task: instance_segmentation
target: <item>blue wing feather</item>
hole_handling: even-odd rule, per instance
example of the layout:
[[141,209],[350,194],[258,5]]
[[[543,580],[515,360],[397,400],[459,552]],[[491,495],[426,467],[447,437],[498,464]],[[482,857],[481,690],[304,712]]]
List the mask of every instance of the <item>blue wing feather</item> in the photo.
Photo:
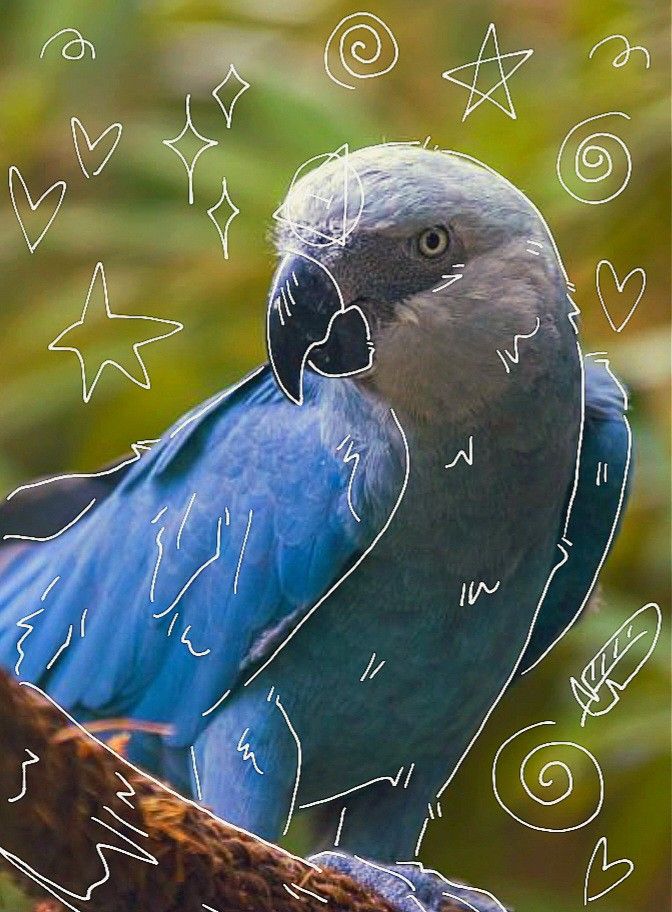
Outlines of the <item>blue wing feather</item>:
[[[56,700],[84,716],[128,715],[172,723],[174,744],[191,744],[206,721],[202,714],[236,683],[251,651],[271,632],[308,609],[376,535],[375,521],[357,523],[348,509],[346,493],[351,470],[324,442],[324,418],[317,389],[333,381],[315,377],[303,407],[294,406],[279,393],[268,369],[261,369],[228,394],[218,396],[186,417],[131,469],[113,493],[78,524],[54,542],[35,545],[4,574],[5,587],[0,602],[0,662],[14,668],[22,618],[41,608],[24,640],[20,676],[44,686]],[[61,576],[42,604],[39,598],[52,577]],[[13,576],[20,577],[21,591],[14,586]]]

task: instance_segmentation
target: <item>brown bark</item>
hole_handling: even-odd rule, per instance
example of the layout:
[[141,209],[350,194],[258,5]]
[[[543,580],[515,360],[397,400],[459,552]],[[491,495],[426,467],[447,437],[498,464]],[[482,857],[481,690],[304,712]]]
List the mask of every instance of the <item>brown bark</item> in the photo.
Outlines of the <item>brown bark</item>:
[[[34,688],[20,685],[0,671],[0,862],[33,892],[44,897],[38,885],[6,860],[9,852],[40,876],[57,884],[56,894],[76,909],[115,912],[201,912],[209,907],[219,912],[335,912],[394,912],[388,902],[344,875],[328,869],[316,870],[304,861],[231,826],[144,775],[72,723]],[[92,890],[89,901],[82,898],[91,886],[104,878],[108,864],[110,877]],[[59,904],[43,903],[41,909],[61,908]]]

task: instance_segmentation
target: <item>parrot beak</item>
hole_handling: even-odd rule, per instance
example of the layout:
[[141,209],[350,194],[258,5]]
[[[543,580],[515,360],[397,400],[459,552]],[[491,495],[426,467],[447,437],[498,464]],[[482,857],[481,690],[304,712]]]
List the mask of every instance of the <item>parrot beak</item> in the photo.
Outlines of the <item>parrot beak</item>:
[[303,401],[303,378],[306,364],[319,373],[332,377],[350,376],[368,370],[372,365],[374,352],[369,324],[364,313],[357,304],[345,306],[339,286],[327,268],[307,254],[291,253],[285,255],[278,268],[270,295],[267,314],[267,342],[270,362],[278,384],[287,397],[299,406]]

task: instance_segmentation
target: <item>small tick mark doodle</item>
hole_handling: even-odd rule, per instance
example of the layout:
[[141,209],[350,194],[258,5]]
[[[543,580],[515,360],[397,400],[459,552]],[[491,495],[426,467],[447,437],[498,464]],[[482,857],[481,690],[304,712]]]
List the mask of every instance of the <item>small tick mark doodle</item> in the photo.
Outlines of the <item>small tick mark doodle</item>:
[[29,749],[25,748],[25,752],[29,755],[29,759],[22,762],[22,784],[20,792],[15,796],[7,799],[8,803],[12,803],[17,802],[23,798],[27,791],[27,773],[26,771],[28,766],[39,762],[40,758]]
[[[469,605],[473,606],[481,594],[484,592],[490,595],[495,593],[501,585],[501,581],[497,581],[491,589],[482,581],[477,584],[473,581],[467,586],[466,582],[462,584],[460,602],[460,606],[464,607],[466,598]],[[477,588],[474,590],[475,584]]]
[[[639,609],[620,626],[583,670],[579,681],[572,676],[570,683],[575,698],[583,710],[580,726],[585,727],[586,716],[598,717],[606,714],[619,702],[622,693],[644,665],[657,645],[662,623],[661,608],[655,603],[649,603]],[[625,659],[629,657],[637,643],[641,643],[639,649],[634,652],[640,656],[633,666],[628,662],[629,670],[624,674]]]
[[611,176],[614,170],[614,160],[604,140],[612,140],[620,150],[624,157],[626,173],[617,189],[605,196],[592,199],[576,193],[572,190],[563,176],[564,165],[563,158],[568,142],[574,139],[574,134],[587,124],[609,117],[622,117],[630,121],[630,116],[622,112],[612,111],[590,117],[576,124],[566,135],[559,149],[556,164],[557,177],[565,191],[577,201],[590,205],[600,205],[618,197],[628,185],[632,169],[632,163],[629,150],[624,141],[614,134],[606,131],[598,131],[589,135],[580,141],[574,153],[567,156],[573,161],[572,175],[579,182],[597,187]]
[[547,807],[563,804],[574,792],[574,774],[568,764],[558,759],[551,759],[541,766],[537,774],[537,784],[545,789],[555,786],[555,778],[547,774],[555,767],[563,774],[567,781],[566,789],[555,798],[545,799],[534,793],[526,781],[527,767],[530,762],[539,752],[554,748],[571,749],[579,759],[587,758],[591,765],[589,767],[596,778],[598,794],[594,809],[585,817],[585,810],[581,810],[582,816],[577,823],[570,825],[541,826],[526,820],[519,816],[505,803],[500,794],[497,781],[500,756],[511,742],[530,731],[541,726],[555,725],[555,721],[547,720],[531,725],[519,730],[503,742],[495,754],[492,767],[492,785],[495,798],[504,811],[519,823],[531,829],[544,832],[570,832],[584,827],[598,816],[604,801],[604,780],[601,768],[592,753],[579,744],[569,741],[549,741],[534,748],[527,753],[519,766],[519,780],[523,791],[520,797],[526,796],[538,804]]
[[607,483],[608,479],[608,463],[603,463],[602,461],[598,461],[596,475],[596,486],[600,486]]
[[[431,289],[434,293],[439,292],[453,284],[464,276],[462,273],[452,273],[450,274],[443,274],[441,278],[448,280],[435,288]],[[455,264],[453,268],[456,269],[464,268],[464,264]]]
[[[633,268],[620,283],[615,268],[609,260],[600,260],[596,268],[596,289],[603,310],[612,329],[618,333],[622,331],[630,320],[644,294],[646,286],[646,271],[640,267]],[[624,319],[618,326],[614,323],[610,311],[604,299],[604,267],[611,273],[618,295],[622,295],[629,280],[635,276],[639,276],[639,281],[634,283],[635,295],[634,300]]]
[[361,518],[357,513],[354,508],[352,500],[352,488],[353,482],[360,460],[360,454],[353,451],[354,442],[348,433],[336,448],[337,453],[341,450],[347,442],[348,446],[343,457],[343,462],[346,466],[351,461],[353,464],[348,484],[347,495],[348,507],[353,517],[357,522],[361,522]]
[[[121,138],[123,127],[121,123],[114,123],[107,127],[98,137],[95,141],[91,142],[88,133],[79,119],[73,116],[71,119],[71,128],[75,150],[82,171],[87,179],[93,176],[97,176],[103,169],[114,152]],[[83,160],[81,153],[78,136],[78,130],[82,134],[89,152],[92,152],[105,137],[111,132],[116,131],[116,135],[109,150],[97,168],[90,174]]]
[[[48,346],[48,351],[69,351],[74,353],[79,360],[82,380],[82,396],[85,403],[89,402],[98,381],[107,365],[115,367],[136,385],[144,389],[151,389],[151,384],[148,373],[139,351],[141,347],[169,337],[183,329],[183,324],[177,321],[153,317],[111,313],[109,303],[107,286],[103,262],[98,262],[95,266],[80,319],[74,322],[59,334]],[[140,380],[118,362],[112,359],[105,359],[96,371],[93,379],[89,383],[84,356],[76,343],[79,329],[85,325],[90,318],[89,307],[94,287],[99,279],[103,294],[104,316],[109,320],[126,320],[135,321],[138,328],[142,327],[149,328],[149,324],[160,324],[170,328],[165,331],[132,344],[133,355],[142,373]],[[69,340],[69,344],[62,343]]]
[[645,47],[638,45],[632,46],[626,36],[619,34],[614,34],[604,38],[593,46],[588,56],[591,59],[598,48],[604,44],[613,40],[619,40],[623,42],[625,46],[623,50],[617,54],[612,61],[612,67],[616,68],[620,68],[627,64],[631,53],[635,51],[639,51],[643,53],[646,61],[645,65],[647,70],[650,66],[651,61],[649,52]]
[[[9,183],[9,189],[12,205],[23,234],[31,254],[33,253],[44,237],[59,211],[65,195],[67,186],[65,181],[58,181],[51,185],[40,197],[35,203],[33,201],[26,184],[18,168],[12,164],[9,169],[8,177]],[[56,190],[60,190],[57,201],[45,226],[34,242],[30,239],[19,211],[15,194],[14,183],[15,179],[18,179],[31,212],[36,212],[46,198]]]
[[386,664],[386,660],[380,661],[372,671],[371,669],[376,660],[376,653],[373,652],[366,668],[360,678],[360,682],[364,682],[367,678],[371,681],[383,667]]
[[528,333],[515,334],[513,342],[513,353],[505,349],[503,352],[497,348],[496,352],[503,364],[507,374],[511,372],[507,357],[512,364],[517,365],[519,362],[520,354],[518,344],[521,340],[532,338],[538,331],[540,327],[540,318],[536,317],[535,329]]
[[254,753],[250,748],[249,742],[245,740],[249,732],[249,727],[242,732],[236,749],[238,752],[242,752],[242,760],[244,762],[249,760],[256,772],[260,775],[265,775],[259,767],[256,761],[256,757]]
[[[397,62],[399,53],[397,42],[390,28],[377,16],[369,12],[356,12],[341,19],[328,38],[324,49],[324,65],[327,74],[332,81],[347,89],[354,90],[355,86],[341,80],[332,72],[330,57],[334,56],[334,44],[338,41],[338,60],[341,67],[349,75],[344,78],[365,79],[381,76],[391,71]],[[381,57],[390,61],[386,65],[380,63]],[[350,57],[357,69],[351,68]],[[388,46],[383,49],[383,39]],[[368,69],[375,66],[374,70]]]
[[529,239],[526,244],[531,245],[526,248],[526,252],[532,255],[536,256],[540,256],[540,249],[530,249],[530,247],[537,248],[543,248],[543,243],[539,242]]
[[[597,842],[594,848],[588,864],[584,881],[584,906],[604,896],[618,886],[632,874],[635,868],[634,862],[627,858],[622,858],[611,862],[607,862],[607,837],[603,836]],[[596,858],[600,854],[600,873],[604,874],[611,870],[611,881],[594,893],[590,883],[594,876]]]
[[468,439],[468,450],[466,451],[463,449],[459,450],[457,454],[451,462],[445,465],[445,469],[451,469],[457,464],[460,459],[463,459],[467,465],[472,466],[473,464],[473,435],[470,435]]
[[[222,247],[224,259],[228,260],[229,256],[228,243],[228,235],[229,229],[233,220],[240,212],[229,196],[226,178],[222,178],[222,193],[217,203],[207,210],[207,214],[217,229]],[[229,213],[222,228],[215,216],[215,213],[225,205]]]
[[[211,93],[212,97],[216,100],[221,109],[226,121],[227,128],[231,127],[235,104],[245,91],[252,86],[238,74],[233,64],[231,64],[227,73],[223,80],[219,83]],[[228,103],[223,100],[220,94],[224,88],[228,86],[230,79],[232,84],[228,87],[234,91],[232,99]]]
[[[334,151],[314,156],[302,164],[295,172],[285,199],[272,215],[274,219],[289,226],[293,233],[305,243],[315,247],[324,247],[336,244],[343,247],[347,238],[358,225],[364,205],[364,195],[360,177],[350,162],[348,143]],[[334,184],[338,189],[329,199],[315,193],[320,182],[322,166],[336,166],[339,170]],[[312,204],[314,208],[317,200],[319,211],[317,216],[308,222],[306,209]],[[328,233],[323,230],[325,222],[328,226]]]
[[[490,23],[487,30],[476,61],[461,65],[442,72],[442,78],[470,90],[468,101],[462,119],[462,123],[477,108],[486,100],[493,104],[513,120],[517,117],[508,86],[508,81],[511,77],[534,53],[533,49],[529,49],[501,54],[498,42],[496,28],[494,23]],[[499,79],[486,93],[476,88],[482,64],[496,63],[499,74]],[[473,68],[473,78],[471,83],[466,82],[454,75]],[[495,98],[494,93],[501,87],[505,94],[506,101],[504,105]],[[509,59],[517,59],[506,74],[502,65],[502,61]],[[492,56],[484,57],[486,47],[491,38],[494,52]],[[479,98],[474,102],[474,96]]]
[[[84,56],[88,46],[93,60],[96,56],[95,47],[90,41],[86,40],[76,28],[69,27],[61,29],[53,35],[44,43],[39,56],[42,60],[46,49],[50,43],[62,35],[71,34],[76,36],[69,41],[65,43],[61,49],[61,56],[67,60],[81,60]],[[73,44],[79,48],[79,53],[72,55],[68,53],[68,50]]]
[[[187,93],[185,101],[185,123],[181,132],[171,140],[165,139],[161,142],[171,149],[181,160],[187,172],[188,178],[188,201],[191,206],[194,202],[193,177],[195,167],[200,156],[209,148],[218,145],[217,141],[205,137],[198,132],[193,123],[191,115],[191,95]],[[192,136],[201,141],[201,145],[193,155],[189,162],[185,156],[178,147],[179,143],[189,131]]]

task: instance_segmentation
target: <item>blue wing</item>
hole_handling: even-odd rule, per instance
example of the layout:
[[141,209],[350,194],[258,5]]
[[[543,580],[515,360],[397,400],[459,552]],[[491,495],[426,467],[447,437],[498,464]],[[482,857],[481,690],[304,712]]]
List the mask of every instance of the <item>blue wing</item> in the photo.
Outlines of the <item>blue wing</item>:
[[[392,421],[370,421],[369,441],[359,441],[360,458],[357,485],[353,485],[352,467],[332,445],[352,429],[352,415],[334,408],[326,412],[319,392],[336,381],[313,377],[305,404],[299,408],[281,396],[266,367],[233,390],[220,395],[185,418],[127,472],[116,489],[91,512],[55,541],[30,546],[4,572],[0,614],[0,661],[49,691],[55,700],[83,716],[128,715],[172,724],[174,745],[190,744],[208,720],[204,714],[239,680],[247,662],[261,660],[374,539],[389,504],[393,505],[399,489],[394,468],[387,479],[381,453],[388,447]],[[368,450],[375,452],[375,471],[366,472]],[[358,519],[352,509],[352,498],[359,499]]]
[[568,526],[560,543],[567,553],[567,560],[554,575],[541,608],[539,616],[520,666],[521,672],[528,670],[544,656],[580,615],[595,587],[600,570],[613,542],[627,498],[631,457],[631,433],[626,414],[627,394],[611,372],[607,358],[596,356],[585,360],[585,418],[579,465],[579,477],[569,516]]

